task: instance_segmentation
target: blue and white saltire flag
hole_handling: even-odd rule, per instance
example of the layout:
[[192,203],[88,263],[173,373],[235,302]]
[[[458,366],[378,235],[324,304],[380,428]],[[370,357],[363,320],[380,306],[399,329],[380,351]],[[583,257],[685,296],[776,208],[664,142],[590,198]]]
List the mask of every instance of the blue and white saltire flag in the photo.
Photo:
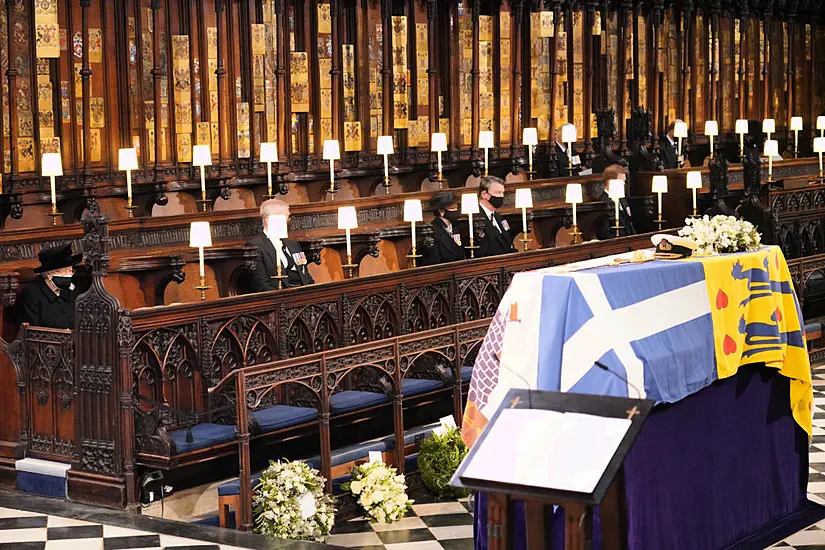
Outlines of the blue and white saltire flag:
[[[676,401],[708,385],[716,379],[713,326],[704,271],[700,262],[661,262],[625,265],[619,270],[612,267],[599,267],[582,272],[552,269],[517,274],[501,302],[493,323],[501,334],[486,340],[479,353],[469,399],[485,419],[491,417],[510,388],[526,388],[581,393],[636,397],[637,393],[660,402]],[[594,365],[596,360],[609,367],[610,373]]]

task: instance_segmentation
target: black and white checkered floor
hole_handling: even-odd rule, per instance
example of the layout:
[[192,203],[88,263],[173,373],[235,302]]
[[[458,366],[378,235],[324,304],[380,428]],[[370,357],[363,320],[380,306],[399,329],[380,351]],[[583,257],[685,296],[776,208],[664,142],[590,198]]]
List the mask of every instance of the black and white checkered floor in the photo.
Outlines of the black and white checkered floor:
[[[260,538],[253,535],[173,522],[152,523],[154,519],[115,512],[76,514],[77,505],[33,497],[19,498],[14,493],[1,492],[15,500],[0,497],[0,550],[96,550],[145,549],[239,550],[243,548],[262,548],[271,544],[260,546]],[[393,524],[371,524],[361,518],[336,526],[326,543],[333,545],[368,550],[471,550],[473,546],[473,520],[468,501],[462,501],[416,504],[404,519]],[[810,451],[809,498],[825,506],[825,364],[814,367],[814,382],[815,399],[813,438]],[[772,548],[788,550],[825,550],[825,520],[793,535]],[[120,521],[121,517],[134,518]],[[174,526],[186,526],[182,530]]]
[[411,512],[404,519],[392,524],[370,524],[367,520],[357,519],[335,527],[327,543],[340,546],[372,550],[473,550],[473,515],[469,512],[471,504],[465,499],[461,501],[424,504],[414,504]]

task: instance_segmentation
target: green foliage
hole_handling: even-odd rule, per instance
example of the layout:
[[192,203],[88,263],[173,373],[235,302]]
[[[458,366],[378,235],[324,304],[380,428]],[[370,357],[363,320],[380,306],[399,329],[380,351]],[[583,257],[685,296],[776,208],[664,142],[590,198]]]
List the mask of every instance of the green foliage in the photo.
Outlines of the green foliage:
[[450,428],[442,435],[435,434],[421,443],[418,459],[418,465],[422,480],[429,490],[440,497],[461,498],[468,496],[468,491],[450,486],[450,480],[468,451],[466,446],[461,437],[460,430],[456,427]]

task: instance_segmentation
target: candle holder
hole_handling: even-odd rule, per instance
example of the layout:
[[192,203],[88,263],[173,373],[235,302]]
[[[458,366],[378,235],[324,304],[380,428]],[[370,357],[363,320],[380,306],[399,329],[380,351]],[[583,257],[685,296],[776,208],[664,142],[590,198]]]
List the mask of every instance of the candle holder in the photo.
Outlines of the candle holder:
[[62,213],[57,210],[57,208],[56,204],[52,204],[51,209],[52,210],[46,214],[51,217],[52,217],[54,226],[58,225],[57,221],[60,216],[61,218],[62,214]]
[[199,286],[196,286],[195,289],[200,291],[201,293],[201,299],[202,301],[206,299],[206,292],[210,287],[206,284],[206,280],[205,276],[201,276],[200,278],[200,282]]
[[571,244],[579,244],[582,233],[580,231],[578,225],[572,225],[569,235],[571,236]]
[[390,195],[390,189],[391,185],[390,178],[386,175],[383,180],[383,187],[384,185],[386,195]]

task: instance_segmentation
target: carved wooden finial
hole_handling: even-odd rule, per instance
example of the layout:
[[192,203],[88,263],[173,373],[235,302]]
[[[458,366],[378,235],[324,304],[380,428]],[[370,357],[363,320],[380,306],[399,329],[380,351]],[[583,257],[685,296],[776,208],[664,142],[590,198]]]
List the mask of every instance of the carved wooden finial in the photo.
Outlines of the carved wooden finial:
[[82,242],[85,263],[91,267],[92,276],[102,276],[109,267],[109,248],[110,240],[108,230],[109,219],[101,211],[97,202],[92,202],[84,212],[81,219],[81,224],[84,230],[84,236]]

